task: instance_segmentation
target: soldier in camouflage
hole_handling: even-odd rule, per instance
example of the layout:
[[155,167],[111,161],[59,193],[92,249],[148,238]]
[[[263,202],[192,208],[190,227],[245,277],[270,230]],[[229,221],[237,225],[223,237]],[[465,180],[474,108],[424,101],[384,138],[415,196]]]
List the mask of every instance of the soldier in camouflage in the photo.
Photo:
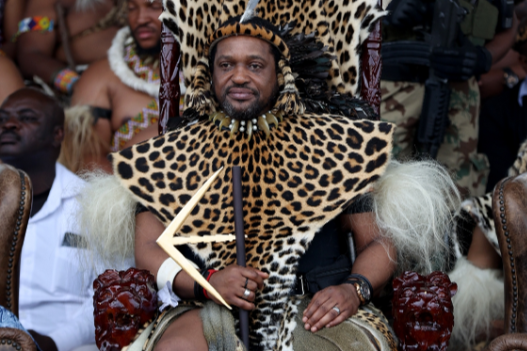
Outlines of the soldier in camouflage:
[[463,197],[484,195],[489,169],[487,157],[477,152],[480,99],[477,77],[490,69],[491,64],[502,58],[513,43],[517,20],[509,17],[509,22],[505,21],[500,9],[505,0],[477,0],[471,1],[459,0],[460,5],[466,9],[466,15],[460,26],[460,40],[454,48],[432,50],[426,44],[434,9],[434,1],[412,0],[394,0],[387,6],[390,13],[385,20],[383,30],[384,43],[391,42],[400,53],[408,52],[408,43],[423,42],[420,46],[421,53],[416,53],[414,45],[408,59],[402,55],[391,55],[383,51],[383,68],[381,86],[382,97],[381,108],[381,118],[397,125],[394,137],[394,158],[406,159],[416,156],[415,147],[415,138],[422,108],[425,89],[424,85],[431,66],[440,78],[448,79],[451,91],[448,115],[450,123],[446,130],[437,158],[452,174]]

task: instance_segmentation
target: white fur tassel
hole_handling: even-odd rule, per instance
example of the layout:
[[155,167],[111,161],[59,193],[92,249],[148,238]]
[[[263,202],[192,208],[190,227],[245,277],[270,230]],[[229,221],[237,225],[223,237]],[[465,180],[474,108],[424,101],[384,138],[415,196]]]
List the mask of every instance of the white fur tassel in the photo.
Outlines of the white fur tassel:
[[450,349],[470,350],[475,345],[478,334],[484,333],[488,333],[492,321],[498,319],[503,319],[504,313],[504,283],[501,277],[501,271],[497,269],[481,269],[473,265],[464,258],[460,258],[453,270],[449,275],[452,282],[456,282],[458,286],[458,293],[453,297],[454,313],[454,326],[450,343]]
[[87,257],[82,257],[83,263],[87,269],[93,269],[98,273],[107,268],[124,269],[133,264],[134,254],[135,224],[135,212],[137,203],[132,197],[131,193],[120,184],[115,176],[98,171],[84,174],[83,178],[87,183],[80,196],[80,208],[78,218],[81,234],[85,239],[88,250],[85,250]]
[[373,194],[373,207],[377,224],[384,236],[391,240],[397,250],[398,272],[413,270],[425,274],[435,270],[444,268],[446,261],[448,248],[445,242],[445,235],[451,232],[453,213],[459,207],[460,199],[459,193],[450,176],[444,168],[435,161],[428,160],[402,163],[395,161],[391,161],[382,177],[375,184]]

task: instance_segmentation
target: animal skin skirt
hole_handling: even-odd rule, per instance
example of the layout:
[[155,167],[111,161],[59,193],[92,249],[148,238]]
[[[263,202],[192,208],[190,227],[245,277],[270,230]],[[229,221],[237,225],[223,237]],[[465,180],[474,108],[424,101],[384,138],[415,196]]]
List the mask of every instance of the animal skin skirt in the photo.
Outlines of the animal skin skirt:
[[[303,312],[310,300],[309,298],[291,298],[298,307],[298,312],[295,317],[296,326],[293,332],[293,351],[309,351],[313,350],[328,351],[397,351],[397,340],[387,320],[381,312],[371,304],[361,307],[356,314],[340,324],[331,328],[325,328],[315,333],[305,330],[301,318]],[[224,307],[208,301],[201,309],[201,316],[203,323],[204,335],[209,346],[209,351],[245,351],[245,347],[236,334],[235,327],[235,321],[231,312]],[[168,309],[161,313],[155,321],[149,325],[133,343],[121,351],[153,351],[156,344],[170,324],[186,312],[202,306],[194,304],[182,304],[176,307]],[[289,349],[284,347],[278,349]]]

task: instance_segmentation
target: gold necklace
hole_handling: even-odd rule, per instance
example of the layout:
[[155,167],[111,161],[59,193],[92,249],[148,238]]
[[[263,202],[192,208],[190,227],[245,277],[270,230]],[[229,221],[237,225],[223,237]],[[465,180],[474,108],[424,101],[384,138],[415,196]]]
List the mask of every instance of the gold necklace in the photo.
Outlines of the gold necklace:
[[246,133],[249,141],[253,133],[260,130],[264,132],[266,137],[270,136],[270,131],[273,127],[277,128],[279,124],[283,121],[283,115],[282,110],[275,114],[268,112],[250,120],[239,120],[232,118],[224,113],[223,111],[218,111],[209,115],[209,121],[212,121],[220,130],[230,130],[230,135],[232,139],[238,132]]

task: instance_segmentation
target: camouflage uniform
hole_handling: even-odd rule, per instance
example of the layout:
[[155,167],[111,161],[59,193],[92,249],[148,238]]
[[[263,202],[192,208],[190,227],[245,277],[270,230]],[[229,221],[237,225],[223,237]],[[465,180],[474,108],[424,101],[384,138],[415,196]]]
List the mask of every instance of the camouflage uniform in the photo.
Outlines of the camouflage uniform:
[[[451,173],[463,197],[484,195],[489,169],[489,164],[485,155],[477,153],[480,98],[478,85],[474,77],[465,82],[450,82],[451,96],[449,111],[450,124],[445,133],[444,141],[440,147],[437,158]],[[394,143],[393,156],[398,159],[406,159],[413,156],[415,140],[419,116],[421,112],[424,93],[424,83],[381,81],[382,100],[381,105],[381,119],[394,123],[397,127],[394,134]]]

